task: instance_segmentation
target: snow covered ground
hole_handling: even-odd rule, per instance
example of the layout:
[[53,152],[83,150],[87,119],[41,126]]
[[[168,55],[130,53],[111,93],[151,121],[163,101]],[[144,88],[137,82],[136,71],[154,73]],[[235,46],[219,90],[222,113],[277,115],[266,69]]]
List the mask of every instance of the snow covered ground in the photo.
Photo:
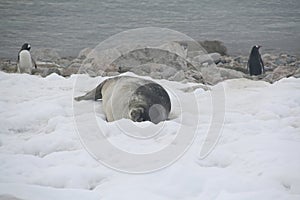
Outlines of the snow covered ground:
[[[107,132],[106,137],[113,143],[129,151],[151,151],[169,144],[177,130],[180,119],[179,106],[176,102],[177,97],[188,106],[192,95],[196,95],[201,113],[192,112],[183,120],[187,123],[199,117],[196,140],[183,156],[171,166],[151,173],[139,174],[129,174],[113,170],[96,161],[84,148],[76,131],[73,115],[73,88],[77,77],[82,77],[86,80],[88,88],[79,88],[78,95],[92,88],[103,78],[89,78],[84,75],[75,75],[67,79],[54,74],[44,78],[23,74],[7,74],[0,71],[0,199],[47,200],[83,199],[88,200],[100,199],[111,200],[129,199],[158,200],[191,200],[206,199],[231,200],[276,199],[280,200],[291,199],[300,199],[300,79],[290,78],[281,80],[273,84],[243,79],[229,80],[222,83],[226,94],[225,119],[222,134],[214,150],[204,159],[200,159],[200,151],[210,124],[212,115],[211,95],[209,91],[198,89],[191,93],[183,92],[184,84],[162,80],[157,82],[173,91],[172,102],[174,107],[171,116],[171,120],[165,123],[166,130],[161,137],[134,145],[133,139],[121,134],[115,123],[106,123],[101,112],[101,103],[96,104],[97,120]],[[143,125],[153,129],[156,125],[144,121]],[[77,105],[87,106],[94,102],[86,101]],[[127,120],[119,120],[123,123],[132,123]]]

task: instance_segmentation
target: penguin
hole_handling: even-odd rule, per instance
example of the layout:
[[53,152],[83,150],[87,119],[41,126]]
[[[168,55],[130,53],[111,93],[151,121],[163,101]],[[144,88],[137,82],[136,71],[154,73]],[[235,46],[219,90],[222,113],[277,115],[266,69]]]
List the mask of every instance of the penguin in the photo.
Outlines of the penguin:
[[265,72],[264,65],[263,61],[259,52],[259,48],[262,46],[256,45],[254,46],[253,46],[251,51],[247,65],[247,69],[249,70],[250,76],[255,75],[259,75]]
[[26,43],[24,43],[21,48],[18,54],[18,60],[17,65],[19,74],[20,73],[27,73],[31,74],[32,69],[35,68],[35,69],[37,68],[36,63],[32,57],[31,56],[30,51],[31,47],[30,44]]

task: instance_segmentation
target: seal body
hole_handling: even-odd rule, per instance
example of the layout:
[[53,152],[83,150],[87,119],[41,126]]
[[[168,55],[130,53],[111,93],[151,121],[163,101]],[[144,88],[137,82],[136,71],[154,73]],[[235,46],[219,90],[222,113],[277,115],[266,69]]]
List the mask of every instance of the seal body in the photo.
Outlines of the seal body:
[[22,45],[21,49],[18,54],[18,72],[23,73],[31,73],[32,69],[36,68],[36,64],[32,57],[31,56],[30,51],[31,47],[30,44],[26,43]]
[[261,56],[259,52],[259,48],[262,46],[255,45],[257,46],[253,46],[253,47],[250,54],[248,61],[247,68],[248,66],[249,73],[251,76],[254,75],[259,75],[263,73],[264,73],[264,64],[262,60]]
[[109,122],[125,118],[131,119],[133,121],[137,122],[146,121],[150,121],[154,123],[158,123],[167,119],[169,115],[171,108],[171,103],[170,98],[168,94],[164,88],[160,85],[152,81],[140,78],[127,76],[120,76],[118,77],[110,78],[106,80],[101,83],[94,89],[83,96],[74,99],[78,101],[83,100],[95,100],[102,99],[103,107],[106,117]]

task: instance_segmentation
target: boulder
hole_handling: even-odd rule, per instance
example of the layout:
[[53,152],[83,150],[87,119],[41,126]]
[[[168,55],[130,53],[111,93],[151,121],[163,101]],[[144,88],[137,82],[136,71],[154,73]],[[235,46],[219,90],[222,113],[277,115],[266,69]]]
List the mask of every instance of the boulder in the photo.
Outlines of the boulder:
[[118,72],[123,73],[123,72],[132,71],[133,69],[134,68],[142,66],[146,64],[159,64],[175,68],[177,70],[186,70],[191,67],[193,67],[192,64],[187,61],[187,60],[176,54],[166,50],[151,48],[143,48],[141,49],[137,49],[132,51],[127,54],[121,56],[112,62],[111,65],[112,66],[118,70]]
[[209,65],[214,63],[216,64],[220,62],[222,57],[221,56],[219,53],[209,53],[211,54],[206,54],[197,56],[192,59],[192,64],[197,66],[200,65],[198,64],[203,65],[203,63],[208,63]]
[[207,67],[202,67],[201,69],[201,73],[203,77],[205,83],[212,85],[218,84],[217,83],[222,81],[224,79],[221,76],[220,69],[214,66],[209,66]]
[[200,70],[203,77],[205,83],[207,83],[211,85],[214,85],[224,80],[237,78],[241,78],[245,77],[245,74],[241,72],[235,70],[223,68],[219,68],[214,65],[210,65],[210,66],[200,68],[202,69]]
[[220,72],[221,76],[223,79],[224,80],[230,79],[243,78],[245,77],[245,74],[239,71],[234,70],[230,69],[220,68]]
[[277,67],[274,71],[266,76],[263,80],[267,81],[268,82],[273,83],[283,78],[289,77],[294,75],[297,71],[298,70],[297,67],[293,66],[282,66],[284,65]]
[[223,55],[227,55],[227,49],[223,42],[215,40],[211,41],[205,40],[206,41],[201,41],[199,42],[202,47],[208,52],[206,53],[218,53],[223,56]]
[[221,58],[222,58],[220,54],[218,53],[212,53],[208,54],[212,59],[216,65],[217,64],[220,62],[221,62]]
[[185,45],[181,45],[180,43],[176,42],[170,42],[166,43],[156,48],[163,50],[165,50],[178,55],[179,56],[180,56],[185,59],[187,58],[187,46]]

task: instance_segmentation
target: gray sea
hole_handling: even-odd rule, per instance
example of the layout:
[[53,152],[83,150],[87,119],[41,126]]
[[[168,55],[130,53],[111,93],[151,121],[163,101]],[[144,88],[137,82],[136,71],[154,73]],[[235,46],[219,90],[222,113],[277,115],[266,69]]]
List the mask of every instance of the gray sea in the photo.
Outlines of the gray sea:
[[300,55],[300,0],[294,0],[177,0],[143,0],[139,1],[127,0],[38,0],[31,1],[27,0],[0,0],[0,58],[15,58],[19,49],[24,42],[30,42],[33,48],[54,48],[64,56],[76,56],[80,50],[86,47],[93,47],[102,41],[117,33],[130,29],[145,27],[159,27],[172,29],[183,33],[196,40],[222,40],[228,48],[229,53],[235,55],[240,54],[247,55],[254,44],[259,44],[263,46],[262,51],[267,52],[285,52]]

